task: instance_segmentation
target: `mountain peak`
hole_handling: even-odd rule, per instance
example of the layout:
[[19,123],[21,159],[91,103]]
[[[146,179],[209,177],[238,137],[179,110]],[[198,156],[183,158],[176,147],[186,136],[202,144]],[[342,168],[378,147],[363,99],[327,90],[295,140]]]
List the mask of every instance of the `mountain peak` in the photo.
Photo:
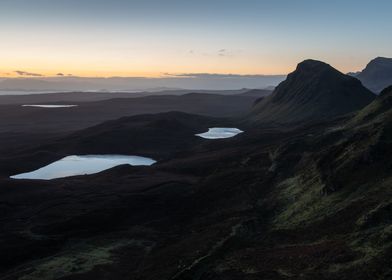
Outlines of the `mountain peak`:
[[338,72],[338,71],[328,64],[321,61],[310,59],[308,59],[301,62],[297,65],[296,69],[292,74],[304,72],[306,74],[310,74],[314,75],[320,73],[326,72],[327,71],[331,71]]
[[392,58],[381,57],[377,57],[369,62],[363,71],[357,75],[357,78],[361,80],[364,85],[374,92],[378,93],[386,87],[392,84]]
[[[360,82],[354,78],[343,74],[328,64],[317,60],[307,59],[298,64],[296,70],[288,75],[287,79],[279,85],[274,92],[273,99],[274,102],[284,99],[295,99],[295,97],[310,99],[308,98],[314,98],[322,93],[326,89],[330,88],[331,90],[337,83],[348,83],[359,84]],[[298,90],[295,89],[299,86]]]
[[373,70],[378,70],[377,68],[380,67],[381,67],[384,69],[392,69],[392,58],[380,57],[376,57],[376,58],[370,61],[362,72],[372,70],[372,68],[376,68],[376,69]]
[[307,59],[301,62],[297,65],[297,70],[302,69],[312,68],[317,67],[331,67],[330,65],[324,62],[317,60],[311,59]]
[[380,57],[377,57],[370,61],[370,63],[373,62],[383,62],[388,61],[388,62],[392,61],[392,58],[383,57],[379,56]]
[[275,90],[272,95],[264,99],[255,106],[253,112],[253,118],[261,122],[271,122],[286,123],[321,120],[351,112],[360,109],[365,106],[374,99],[374,95],[370,91],[363,87],[360,81],[350,76],[343,74],[328,64],[320,61],[310,59],[299,63],[295,71],[289,74],[286,80],[279,85]]

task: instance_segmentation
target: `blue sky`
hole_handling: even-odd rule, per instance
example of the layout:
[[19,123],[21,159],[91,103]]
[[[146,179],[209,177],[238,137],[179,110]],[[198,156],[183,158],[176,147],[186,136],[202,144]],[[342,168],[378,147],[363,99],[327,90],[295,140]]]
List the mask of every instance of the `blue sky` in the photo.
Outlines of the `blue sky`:
[[308,58],[324,60],[343,71],[360,70],[371,59],[377,56],[392,56],[392,20],[390,16],[392,1],[381,0],[369,1],[336,0],[328,1],[292,0],[262,1],[246,0],[238,1],[208,0],[188,1],[169,0],[163,1],[105,0],[0,0],[0,35],[2,39],[0,46],[0,73],[9,73],[16,69],[50,75],[58,71],[75,73],[80,75],[107,76],[113,75],[128,76],[153,76],[165,73],[205,73],[270,74],[284,74],[292,70],[299,61]]

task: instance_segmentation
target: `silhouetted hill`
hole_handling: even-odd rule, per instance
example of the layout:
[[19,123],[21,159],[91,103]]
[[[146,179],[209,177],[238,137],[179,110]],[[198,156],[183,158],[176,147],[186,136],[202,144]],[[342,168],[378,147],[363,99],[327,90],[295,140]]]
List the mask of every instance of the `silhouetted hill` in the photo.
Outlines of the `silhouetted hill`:
[[274,90],[264,89],[252,89],[254,90],[250,90],[243,93],[237,94],[241,96],[246,96],[257,97],[259,98],[264,97],[270,95],[273,91]]
[[273,93],[256,104],[253,109],[250,119],[259,122],[291,123],[323,120],[361,109],[372,101],[375,96],[369,90],[362,86],[361,82],[355,78],[345,75],[327,64],[319,61],[311,60],[305,60],[298,65],[295,71],[288,75],[287,79],[278,86]]
[[200,137],[195,137],[195,134],[205,132],[210,127],[227,122],[228,121],[209,117],[189,114],[180,112],[170,112],[166,113],[140,115],[129,117],[125,117],[115,120],[106,122],[75,133],[58,143],[58,150],[67,146],[70,148],[69,152],[80,154],[94,154],[98,153],[119,154],[130,154],[147,155],[155,157],[162,158],[190,147],[203,141]]
[[[117,98],[93,102],[69,101],[56,102],[44,101],[41,103],[31,102],[33,98],[28,100],[32,103],[21,103],[25,104],[76,104],[79,106],[73,108],[47,109],[41,108],[23,107],[19,104],[0,105],[0,133],[21,132],[49,132],[47,133],[74,131],[93,126],[108,120],[117,119],[121,117],[142,114],[159,113],[173,111],[180,111],[188,113],[218,117],[234,117],[247,114],[252,107],[257,97],[250,96],[214,94],[204,93],[191,93],[180,96],[174,95],[149,96],[134,98]],[[68,94],[63,94],[64,101]]]
[[371,90],[376,93],[378,93],[387,86],[392,85],[392,58],[378,57],[368,63],[365,69],[356,76],[359,80],[361,80],[364,85]]

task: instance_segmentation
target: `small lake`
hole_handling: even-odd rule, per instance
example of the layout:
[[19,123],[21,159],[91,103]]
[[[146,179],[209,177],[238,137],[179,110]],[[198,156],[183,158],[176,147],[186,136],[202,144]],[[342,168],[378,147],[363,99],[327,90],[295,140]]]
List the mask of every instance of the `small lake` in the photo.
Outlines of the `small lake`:
[[207,139],[217,139],[230,138],[235,136],[241,133],[243,133],[243,131],[237,128],[222,128],[217,127],[213,128],[209,128],[208,132],[197,134],[194,135]]
[[69,108],[79,106],[77,105],[45,105],[33,104],[31,105],[22,105],[22,107],[30,107],[47,108]]
[[157,162],[150,158],[137,156],[115,155],[72,155],[63,158],[46,166],[31,172],[10,176],[14,179],[36,179],[47,180],[72,176],[94,174],[119,165],[128,164],[134,166],[149,166]]

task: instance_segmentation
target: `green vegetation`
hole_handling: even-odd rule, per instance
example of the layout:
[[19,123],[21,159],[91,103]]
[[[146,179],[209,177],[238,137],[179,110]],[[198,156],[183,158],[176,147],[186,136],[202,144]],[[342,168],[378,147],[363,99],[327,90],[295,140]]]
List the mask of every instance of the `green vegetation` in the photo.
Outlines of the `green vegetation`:
[[106,265],[114,262],[115,254],[115,250],[129,246],[141,246],[140,242],[136,240],[112,240],[114,241],[109,241],[105,244],[83,244],[68,249],[64,253],[47,258],[40,261],[35,265],[33,270],[24,275],[20,280],[33,280],[56,279],[70,275],[88,272],[100,265]]

